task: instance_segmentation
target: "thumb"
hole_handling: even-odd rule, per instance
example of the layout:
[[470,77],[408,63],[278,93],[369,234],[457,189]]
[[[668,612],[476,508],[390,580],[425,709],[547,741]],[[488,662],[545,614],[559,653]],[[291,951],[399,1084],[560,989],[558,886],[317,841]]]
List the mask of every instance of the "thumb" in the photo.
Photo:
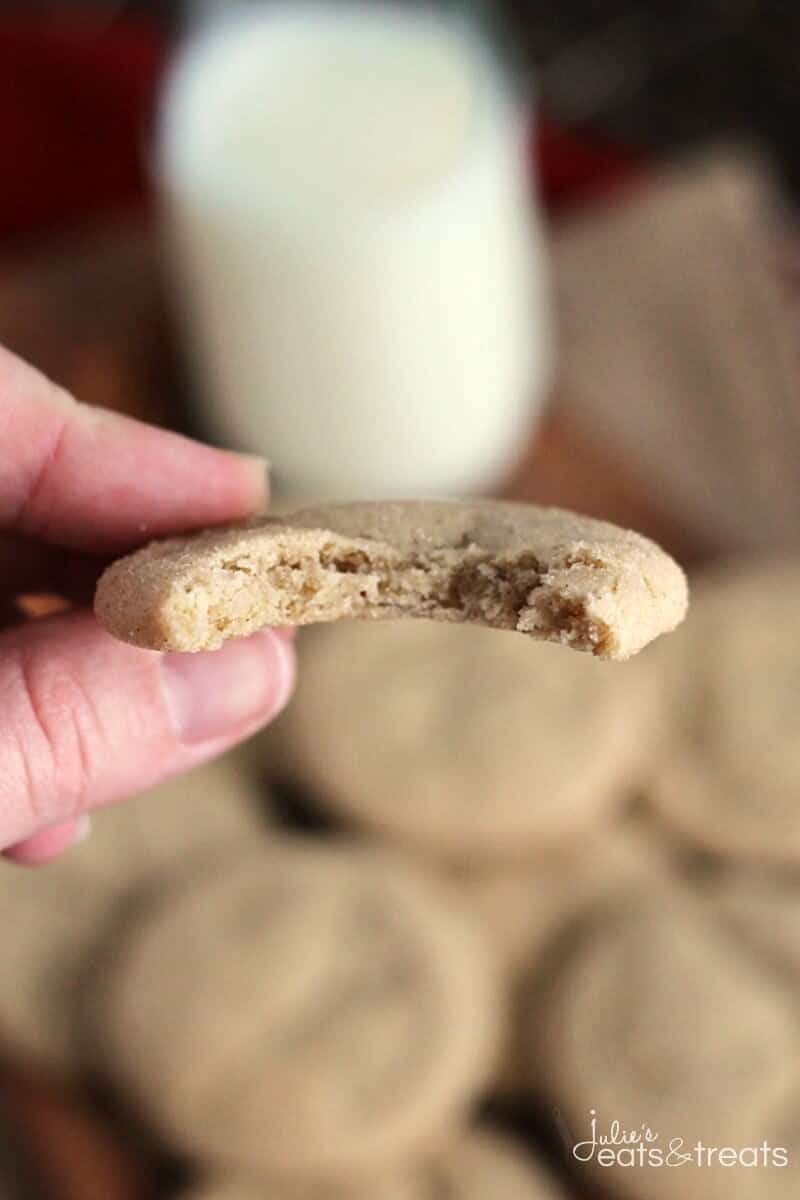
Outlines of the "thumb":
[[89,613],[77,613],[18,626],[0,634],[0,849],[10,847],[46,829],[72,822],[86,811],[146,789],[227,749],[278,713],[289,697],[294,681],[294,653],[289,641],[271,629],[228,644],[218,651],[193,655],[153,653],[127,645],[107,635]]

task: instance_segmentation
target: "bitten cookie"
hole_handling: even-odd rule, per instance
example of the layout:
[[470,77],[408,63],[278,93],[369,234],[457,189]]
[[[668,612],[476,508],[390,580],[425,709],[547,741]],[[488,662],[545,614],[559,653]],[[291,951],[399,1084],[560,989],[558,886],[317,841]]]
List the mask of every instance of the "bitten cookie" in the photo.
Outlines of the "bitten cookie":
[[436,854],[463,859],[521,858],[545,845],[563,842],[605,822],[623,804],[653,739],[656,701],[645,659],[611,671],[585,655],[565,655],[556,648],[471,626],[438,626],[428,622],[401,622],[363,627],[348,623],[315,632],[302,642],[298,690],[291,707],[261,739],[264,757],[330,811]]
[[207,868],[171,888],[130,927],[107,974],[100,1005],[100,1026],[109,1069],[126,1093],[168,1140],[204,1160],[307,1179],[340,1177],[379,1169],[429,1148],[461,1114],[491,1072],[499,1035],[499,995],[479,933],[443,886],[403,860],[369,847],[274,837],[258,851]]
[[245,527],[220,529],[154,543],[114,563],[100,578],[94,606],[99,619],[115,637],[156,650],[198,651],[216,648],[227,638],[245,636],[262,627],[309,624],[347,617],[427,617],[442,621],[466,621],[524,633],[612,659],[625,659],[682,621],[688,602],[684,573],[658,546],[638,534],[562,510],[489,500],[476,502],[425,501],[360,503],[323,507]]
[[291,1187],[285,1183],[266,1181],[259,1184],[232,1178],[211,1180],[187,1193],[181,1200],[433,1200],[521,1200],[566,1200],[566,1194],[537,1160],[504,1137],[483,1131],[463,1134],[453,1139],[437,1154],[424,1163],[390,1172],[383,1172],[374,1179],[337,1187]]
[[0,910],[3,914],[2,965],[0,972],[0,1037],[19,1052],[59,1069],[75,1069],[84,1058],[78,1031],[82,979],[115,923],[120,903],[132,888],[152,883],[179,865],[230,844],[251,843],[259,827],[257,787],[240,771],[225,761],[204,766],[107,810],[94,812],[92,837],[47,866],[31,872],[0,861]]
[[[796,1062],[799,1048],[795,1016],[784,997],[700,908],[678,894],[655,887],[594,915],[573,943],[531,1015],[552,1095],[562,1110],[577,1173],[588,1172],[616,1194],[651,1200],[744,1200],[753,1196],[754,1170],[725,1167],[707,1148],[752,1147],[760,1132],[749,1120],[750,1107],[768,1094],[787,1062]],[[598,1135],[610,1136],[613,1127],[640,1135],[638,1143],[614,1141],[608,1162],[598,1154],[603,1143],[593,1141],[592,1117],[596,1118]],[[699,1141],[706,1149],[703,1163],[692,1157]]]
[[800,735],[800,639],[797,616],[800,599],[800,562],[759,562],[714,574],[695,587],[691,615],[672,643],[664,664],[667,681],[672,675],[674,750],[654,779],[650,790],[654,806],[665,823],[688,841],[716,855],[767,862],[800,863]]

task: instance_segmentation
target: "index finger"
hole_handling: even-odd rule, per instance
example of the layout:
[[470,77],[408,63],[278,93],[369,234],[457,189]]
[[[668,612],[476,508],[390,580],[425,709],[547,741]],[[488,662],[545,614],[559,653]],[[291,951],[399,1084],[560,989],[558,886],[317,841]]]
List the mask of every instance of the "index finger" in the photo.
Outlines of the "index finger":
[[0,530],[13,530],[77,550],[99,553],[114,553],[168,533],[241,519],[262,512],[268,497],[266,464],[261,460],[216,449],[111,412],[82,405],[23,361],[0,347]]

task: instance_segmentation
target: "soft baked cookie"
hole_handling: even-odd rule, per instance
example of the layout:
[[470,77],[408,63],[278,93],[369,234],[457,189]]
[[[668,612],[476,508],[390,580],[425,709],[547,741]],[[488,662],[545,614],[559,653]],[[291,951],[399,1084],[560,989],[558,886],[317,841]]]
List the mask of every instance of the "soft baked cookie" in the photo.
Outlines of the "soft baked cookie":
[[800,1123],[797,1118],[800,1107],[800,1074],[795,1063],[788,1063],[767,1092],[744,1098],[748,1125],[753,1131],[750,1143],[756,1148],[756,1154],[748,1153],[748,1160],[758,1165],[750,1171],[755,1177],[753,1200],[797,1200],[798,1166],[800,1162]]
[[435,1200],[566,1200],[565,1193],[533,1155],[524,1151],[506,1138],[483,1131],[472,1131],[454,1138],[439,1152],[423,1163],[381,1173],[373,1179],[332,1187],[292,1187],[288,1184],[269,1181],[258,1183],[231,1178],[212,1180],[188,1192],[181,1200]]
[[714,882],[711,897],[719,912],[735,932],[762,962],[795,993],[800,985],[800,876],[795,872],[785,875],[774,873],[767,875],[736,871]]
[[668,868],[660,847],[634,821],[625,821],[606,829],[596,830],[571,843],[553,847],[515,864],[463,865],[453,870],[453,878],[461,896],[487,932],[489,943],[505,981],[536,972],[550,946],[577,915],[605,897],[636,882],[666,877]]
[[0,910],[3,928],[0,979],[0,1038],[23,1054],[60,1069],[75,1069],[84,1057],[78,1030],[82,978],[116,922],[119,905],[133,888],[151,883],[187,861],[230,844],[250,843],[259,827],[256,786],[240,771],[223,760],[195,770],[115,807],[93,813],[92,836],[56,861],[36,870],[25,870],[0,860]]
[[723,763],[689,749],[676,751],[676,757],[658,769],[647,790],[649,802],[666,826],[684,842],[717,856],[747,861],[800,866],[800,810],[797,793],[771,781],[769,765],[765,763],[761,779],[751,771],[738,771]]
[[160,650],[198,651],[216,648],[227,638],[245,636],[264,626],[300,625],[352,616],[378,618],[407,616],[469,622],[514,630],[590,652],[602,658],[625,659],[681,622],[688,603],[684,573],[658,546],[638,534],[562,510],[487,500],[474,502],[421,501],[360,503],[322,507],[250,526],[215,530],[154,543],[112,564],[98,581],[95,612],[110,633],[134,644]]
[[570,927],[598,905],[606,905],[612,897],[629,892],[633,886],[652,885],[669,877],[669,867],[660,847],[631,819],[606,831],[595,831],[569,846],[554,847],[519,864],[504,863],[481,867],[470,864],[452,873],[461,895],[483,929],[499,968],[508,1010],[504,1052],[492,1089],[502,1095],[537,1092],[535,1073],[531,1071],[530,1031],[527,1020],[527,998],[547,971]]
[[669,879],[669,864],[660,847],[635,821],[628,820],[607,830],[598,830],[567,846],[553,848],[520,864],[468,865],[453,873],[460,893],[485,932],[504,985],[507,1015],[503,1054],[491,1089],[503,1097],[540,1091],[530,1071],[527,1057],[529,996],[549,970],[571,928],[598,905],[606,905],[615,895],[628,893],[635,884],[649,886]]
[[[768,1093],[787,1062],[798,1062],[798,1032],[794,1014],[778,989],[700,908],[676,893],[656,887],[596,913],[572,941],[530,1013],[537,1045],[536,1066],[543,1060],[551,1095],[563,1114],[563,1125],[579,1174],[585,1171],[615,1194],[653,1200],[741,1200],[751,1197],[755,1171],[679,1159],[701,1141],[705,1147],[749,1147],[758,1133],[747,1118],[751,1105]],[[649,1158],[640,1166],[635,1146],[616,1150],[610,1163],[603,1164],[592,1145],[591,1116],[596,1116],[598,1133],[608,1136],[615,1120],[623,1131],[651,1130],[656,1136],[644,1144]],[[651,1153],[672,1154],[671,1165],[655,1164]]]
[[248,1169],[327,1178],[374,1170],[422,1151],[438,1139],[468,1105],[491,1071],[499,1035],[499,995],[479,933],[442,884],[388,852],[346,843],[274,837],[259,850],[203,870],[171,888],[131,926],[106,974],[99,1019],[108,1067],[125,1092],[170,1141],[200,1158]]
[[610,671],[586,655],[564,655],[557,648],[466,625],[437,626],[429,622],[395,622],[363,627],[350,622],[312,633],[302,642],[298,689],[293,704],[261,740],[265,762],[303,786],[330,811],[437,854],[467,859],[523,857],[542,846],[564,841],[601,824],[626,801],[626,790],[636,781],[653,741],[657,700],[645,659]]
[[800,562],[767,561],[716,572],[694,588],[692,611],[663,660],[666,681],[672,679],[674,747],[651,785],[652,801],[663,821],[689,841],[713,853],[743,859],[800,863],[800,735],[800,634],[796,617],[800,600]]

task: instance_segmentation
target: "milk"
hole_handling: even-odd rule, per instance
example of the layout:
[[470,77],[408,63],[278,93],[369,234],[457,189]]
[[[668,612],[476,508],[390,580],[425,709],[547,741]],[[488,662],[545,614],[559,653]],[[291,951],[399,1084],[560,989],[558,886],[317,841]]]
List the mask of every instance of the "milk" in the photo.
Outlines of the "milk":
[[211,430],[225,441],[268,456],[278,482],[303,495],[328,498],[467,493],[494,487],[524,442],[546,383],[549,346],[543,256],[535,208],[529,193],[525,125],[518,103],[490,49],[466,29],[427,10],[386,4],[277,2],[202,33],[185,49],[172,73],[163,102],[159,160],[177,288],[204,413]]

